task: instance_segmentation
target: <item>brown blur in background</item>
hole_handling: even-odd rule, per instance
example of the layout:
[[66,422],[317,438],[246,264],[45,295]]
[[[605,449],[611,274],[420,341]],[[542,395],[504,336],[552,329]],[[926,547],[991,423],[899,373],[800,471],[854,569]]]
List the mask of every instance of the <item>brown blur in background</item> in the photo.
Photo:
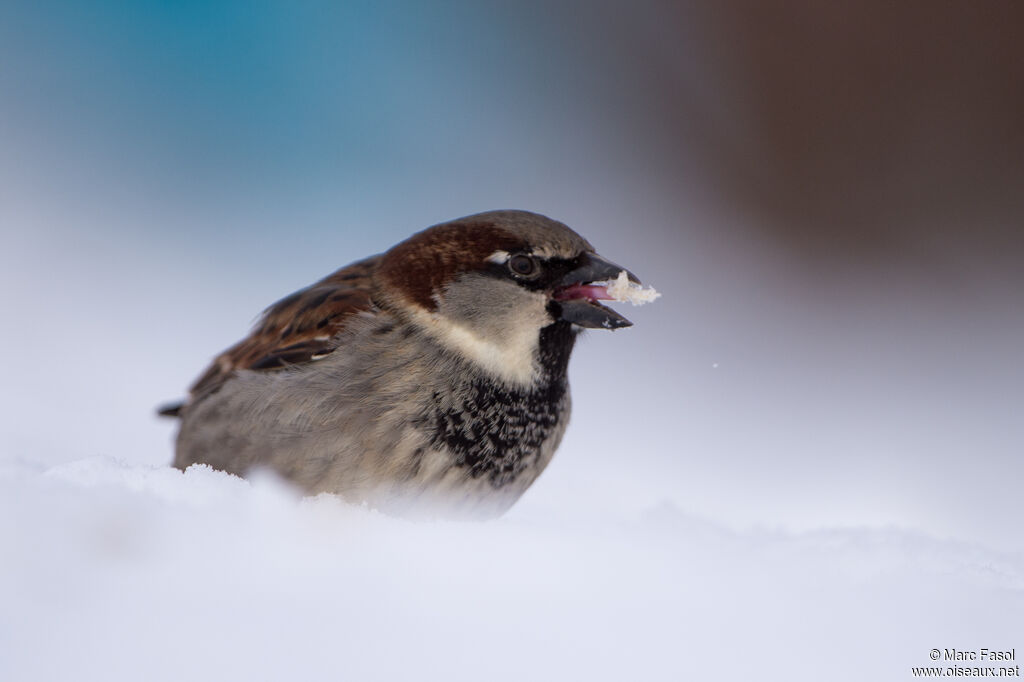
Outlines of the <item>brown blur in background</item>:
[[[649,63],[647,89],[662,100],[666,117],[694,134],[675,138],[699,141],[687,153],[697,153],[718,200],[739,204],[760,219],[752,222],[813,270],[885,266],[911,269],[937,286],[955,289],[978,268],[995,270],[1012,282],[1024,282],[1024,52],[1024,5],[1016,2],[816,2],[809,0],[750,2],[728,0],[685,9],[666,1],[632,37],[639,59]],[[663,58],[672,38],[664,24],[699,25],[706,63],[683,65]],[[679,70],[707,71],[716,88],[691,89]]]

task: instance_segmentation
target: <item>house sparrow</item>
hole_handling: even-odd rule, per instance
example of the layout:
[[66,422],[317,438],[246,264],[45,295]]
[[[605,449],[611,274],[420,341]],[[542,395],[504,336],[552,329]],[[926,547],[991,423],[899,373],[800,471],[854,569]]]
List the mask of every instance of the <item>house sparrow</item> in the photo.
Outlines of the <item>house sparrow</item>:
[[381,254],[353,263],[270,306],[247,338],[220,354],[191,388],[187,402],[160,411],[181,418],[174,465],[182,470],[197,462],[243,476],[253,468],[269,467],[310,494],[328,492],[393,513],[496,516],[509,508],[546,467],[564,434],[571,409],[566,369],[576,336],[583,328],[619,329],[632,323],[597,301],[613,299],[606,281],[647,293],[632,274],[597,255],[587,241],[560,222],[526,211],[493,211],[429,227]]

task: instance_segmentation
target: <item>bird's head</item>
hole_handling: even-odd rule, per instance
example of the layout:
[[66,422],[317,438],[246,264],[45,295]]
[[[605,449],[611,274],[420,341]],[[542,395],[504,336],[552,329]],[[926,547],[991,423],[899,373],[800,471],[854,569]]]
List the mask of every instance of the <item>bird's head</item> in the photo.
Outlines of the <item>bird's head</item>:
[[[606,285],[625,271],[629,281],[638,284],[639,280],[623,268],[599,256],[586,240],[562,223],[532,212],[508,210],[487,212],[436,225],[410,237],[385,253],[376,274],[376,299],[392,311],[414,323],[444,347],[467,358],[498,379],[517,386],[531,386],[545,373],[547,363],[566,361],[576,332],[583,328],[619,329],[633,323],[599,302],[613,299]],[[544,349],[544,345],[556,344],[562,348]]]

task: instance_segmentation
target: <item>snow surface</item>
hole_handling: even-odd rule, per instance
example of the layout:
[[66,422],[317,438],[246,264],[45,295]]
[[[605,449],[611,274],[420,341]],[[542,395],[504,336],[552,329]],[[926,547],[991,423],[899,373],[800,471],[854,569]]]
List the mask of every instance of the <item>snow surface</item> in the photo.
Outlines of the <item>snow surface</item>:
[[269,475],[250,482],[204,467],[178,470],[93,458],[47,468],[31,462],[0,460],[0,534],[5,556],[0,569],[0,680],[386,680],[413,679],[464,680],[911,680],[910,666],[927,665],[933,647],[1023,647],[1020,613],[1024,613],[1024,562],[1020,556],[898,529],[827,529],[796,534],[766,530],[737,531],[685,514],[668,504],[653,504],[644,514],[600,517],[520,514],[494,522],[409,522],[346,504],[331,495],[304,500]]

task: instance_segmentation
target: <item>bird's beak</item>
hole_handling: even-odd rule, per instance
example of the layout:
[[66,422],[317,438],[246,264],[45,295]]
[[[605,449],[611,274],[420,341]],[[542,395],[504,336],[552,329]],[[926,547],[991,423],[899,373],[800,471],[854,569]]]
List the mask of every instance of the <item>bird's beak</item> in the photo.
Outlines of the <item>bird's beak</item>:
[[593,328],[617,329],[632,326],[630,321],[615,311],[597,302],[601,300],[615,300],[607,291],[607,283],[617,278],[621,272],[625,271],[629,280],[640,285],[639,279],[628,270],[593,253],[584,254],[579,266],[565,275],[556,285],[552,296],[561,308],[560,318],[582,327]]

